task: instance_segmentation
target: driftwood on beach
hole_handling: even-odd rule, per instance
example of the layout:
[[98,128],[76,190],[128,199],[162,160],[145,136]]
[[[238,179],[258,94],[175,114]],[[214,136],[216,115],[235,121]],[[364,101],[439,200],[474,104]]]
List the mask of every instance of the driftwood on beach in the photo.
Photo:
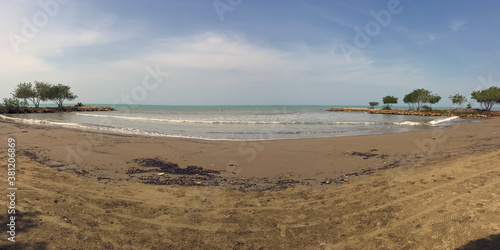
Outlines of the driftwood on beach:
[[380,114],[403,115],[430,116],[456,116],[468,118],[484,118],[496,116],[500,116],[500,111],[484,111],[473,109],[461,109],[439,110],[428,111],[418,110],[386,110],[366,108],[355,108],[342,107],[338,108],[332,108],[325,111],[356,112],[365,112],[373,114]]

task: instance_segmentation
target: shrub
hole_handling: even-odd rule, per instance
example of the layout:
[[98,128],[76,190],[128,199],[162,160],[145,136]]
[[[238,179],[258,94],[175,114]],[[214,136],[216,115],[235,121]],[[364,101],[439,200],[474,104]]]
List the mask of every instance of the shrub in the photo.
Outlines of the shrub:
[[378,103],[380,102],[369,102],[369,106],[373,109],[380,104]]
[[467,98],[465,96],[458,94],[454,94],[456,95],[450,95],[449,97],[451,101],[452,99],[452,103],[458,105],[459,110],[460,109],[462,108],[462,104],[466,102],[467,102]]
[[423,105],[421,108],[426,111],[432,111],[433,110],[432,107],[431,107],[427,105]]
[[433,104],[438,103],[441,99],[441,97],[437,95],[432,94],[432,92],[428,90],[424,89],[417,89],[412,92],[404,96],[403,102],[408,104],[410,109],[415,109],[420,110],[425,103]]
[[76,99],[77,97],[75,94],[70,91],[71,87],[65,85],[59,84],[57,85],[50,86],[44,95],[44,99],[52,100],[52,101],[58,105],[58,107],[62,107],[63,105],[64,100],[71,100],[69,101]]
[[20,107],[28,106],[26,101],[22,101],[17,98],[5,98],[3,99],[6,112],[11,113],[19,113],[20,111]]
[[484,90],[471,92],[471,98],[477,101],[480,105],[483,110],[490,111],[495,103],[500,103],[500,88],[494,86]]
[[389,111],[391,108],[393,103],[394,104],[398,103],[398,98],[393,96],[385,96],[387,97],[383,97],[383,102],[385,105],[385,109],[386,107]]

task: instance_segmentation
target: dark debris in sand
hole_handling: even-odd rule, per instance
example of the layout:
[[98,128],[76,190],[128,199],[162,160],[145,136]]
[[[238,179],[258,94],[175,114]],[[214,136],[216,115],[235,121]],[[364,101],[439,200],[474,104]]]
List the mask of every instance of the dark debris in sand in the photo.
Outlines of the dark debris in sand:
[[[238,176],[230,171],[206,169],[198,166],[189,166],[185,168],[181,168],[178,164],[166,161],[159,158],[141,158],[135,159],[128,163],[134,166],[123,172],[129,177],[128,180],[141,182],[145,184],[156,185],[201,186],[210,187],[220,187],[229,190],[237,190],[246,192],[253,191],[265,191],[269,190],[276,191],[298,186],[335,185],[339,185],[349,183],[353,181],[357,178],[364,175],[370,175],[378,171],[389,169],[418,162],[423,155],[416,155],[412,156],[403,156],[393,162],[377,168],[367,168],[337,176],[328,176],[322,181],[311,178],[302,179],[291,176],[283,177],[264,177],[260,178],[256,177],[247,178]],[[88,178],[97,178],[97,181],[114,182],[123,178],[78,168],[69,168],[65,165],[54,165],[52,161],[40,150],[23,150],[20,152],[32,160],[44,165],[52,167],[58,171],[63,171],[72,172]],[[375,153],[377,149],[373,149],[367,152],[350,152],[345,154],[352,156],[357,156],[365,158],[375,157],[381,159],[385,159],[387,155],[379,154]]]
[[388,155],[372,153],[378,151],[375,149],[373,149],[367,152],[356,152],[356,151],[349,153],[349,155],[354,156],[359,156],[364,158],[362,159],[368,159],[374,157],[381,158],[379,159],[384,159],[389,156]]
[[238,177],[225,171],[218,171],[195,166],[189,166],[185,168],[181,168],[175,163],[164,161],[158,158],[141,158],[132,160],[139,167],[132,167],[126,172],[129,176],[136,179],[145,184],[158,185],[200,186],[224,187],[230,190],[251,191],[282,190],[296,185],[305,183],[295,179],[278,177],[276,178],[253,178]]
[[139,171],[150,172],[154,171],[177,175],[204,175],[209,176],[213,174],[220,174],[220,171],[205,169],[201,168],[203,167],[189,166],[186,168],[180,168],[177,164],[163,161],[158,158],[141,158],[139,159],[135,159],[132,161],[138,164],[138,165],[149,169],[147,170],[138,169],[134,171]]

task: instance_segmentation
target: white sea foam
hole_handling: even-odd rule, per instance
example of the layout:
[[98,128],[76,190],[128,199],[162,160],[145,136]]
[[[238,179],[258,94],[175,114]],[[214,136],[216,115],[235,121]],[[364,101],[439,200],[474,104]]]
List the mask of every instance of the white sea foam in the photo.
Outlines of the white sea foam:
[[[97,132],[106,133],[131,134],[129,135],[155,136],[165,137],[182,138],[196,139],[213,140],[228,140],[230,139],[217,139],[201,137],[193,136],[179,135],[173,134],[171,135],[162,133],[130,128],[113,127],[99,126],[91,126],[72,123],[56,122],[44,120],[31,119],[17,118],[10,117],[0,114],[0,119],[24,124],[44,126],[51,127],[57,127]],[[230,140],[232,141],[241,141],[239,140]]]
[[459,118],[458,116],[451,116],[453,117],[449,117],[437,119],[432,121],[428,122],[429,125],[434,126],[439,124],[442,123],[446,122]]
[[140,117],[121,116],[103,115],[95,114],[77,113],[73,113],[79,116],[96,117],[102,118],[119,119],[127,120],[144,121],[156,122],[175,123],[189,123],[212,124],[268,124],[284,124],[313,125],[373,125],[378,123],[372,122],[314,122],[292,121],[251,121],[245,120],[241,121],[235,120],[192,120],[170,119]]
[[406,122],[397,122],[392,124],[403,126],[421,126],[425,124],[420,122],[404,121]]
[[56,126],[60,127],[73,128],[85,128],[86,126],[74,123],[55,122],[44,120],[31,119],[17,118],[0,115],[0,119],[7,120],[20,123],[35,125]]
[[449,117],[441,118],[427,122],[428,123],[418,122],[407,121],[403,122],[399,122],[389,123],[391,124],[403,126],[435,126],[445,122],[448,122],[456,119],[460,117],[457,116],[452,116],[454,117]]
[[232,140],[236,141],[325,137],[351,135],[381,133],[395,131],[407,131],[445,124],[456,118],[446,117],[418,117],[380,116],[358,113],[339,113],[323,112],[322,110],[298,108],[292,107],[290,111],[284,112],[258,107],[238,107],[225,113],[215,112],[204,107],[167,107],[163,109],[158,107],[152,108],[145,107],[127,112],[95,113],[80,112],[61,114],[25,114],[0,116],[0,120],[8,120],[21,123],[108,133],[115,133],[166,137],[191,138],[213,140]]

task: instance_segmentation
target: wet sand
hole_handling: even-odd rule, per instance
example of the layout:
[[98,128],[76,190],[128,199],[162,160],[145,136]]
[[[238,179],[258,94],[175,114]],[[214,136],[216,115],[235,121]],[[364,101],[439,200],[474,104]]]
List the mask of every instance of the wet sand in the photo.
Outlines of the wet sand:
[[[330,138],[262,141],[254,142],[217,141],[105,134],[0,122],[0,133],[4,141],[11,136],[17,140],[18,213],[17,246],[27,249],[88,248],[164,248],[283,249],[420,249],[451,249],[474,244],[499,244],[500,222],[500,118],[489,118],[478,124],[462,124],[444,128],[393,134]],[[164,181],[163,185],[143,184],[149,179]],[[6,146],[4,142],[0,159],[7,163]],[[180,185],[172,185],[168,181],[176,178],[183,181]],[[9,247],[4,233],[2,247]],[[3,187],[7,187],[6,178],[0,178]],[[0,215],[7,224],[7,212]],[[1,206],[8,207],[5,198]],[[179,166],[172,168],[168,161]],[[193,179],[206,176],[207,180]],[[162,171],[167,174],[155,175]]]

